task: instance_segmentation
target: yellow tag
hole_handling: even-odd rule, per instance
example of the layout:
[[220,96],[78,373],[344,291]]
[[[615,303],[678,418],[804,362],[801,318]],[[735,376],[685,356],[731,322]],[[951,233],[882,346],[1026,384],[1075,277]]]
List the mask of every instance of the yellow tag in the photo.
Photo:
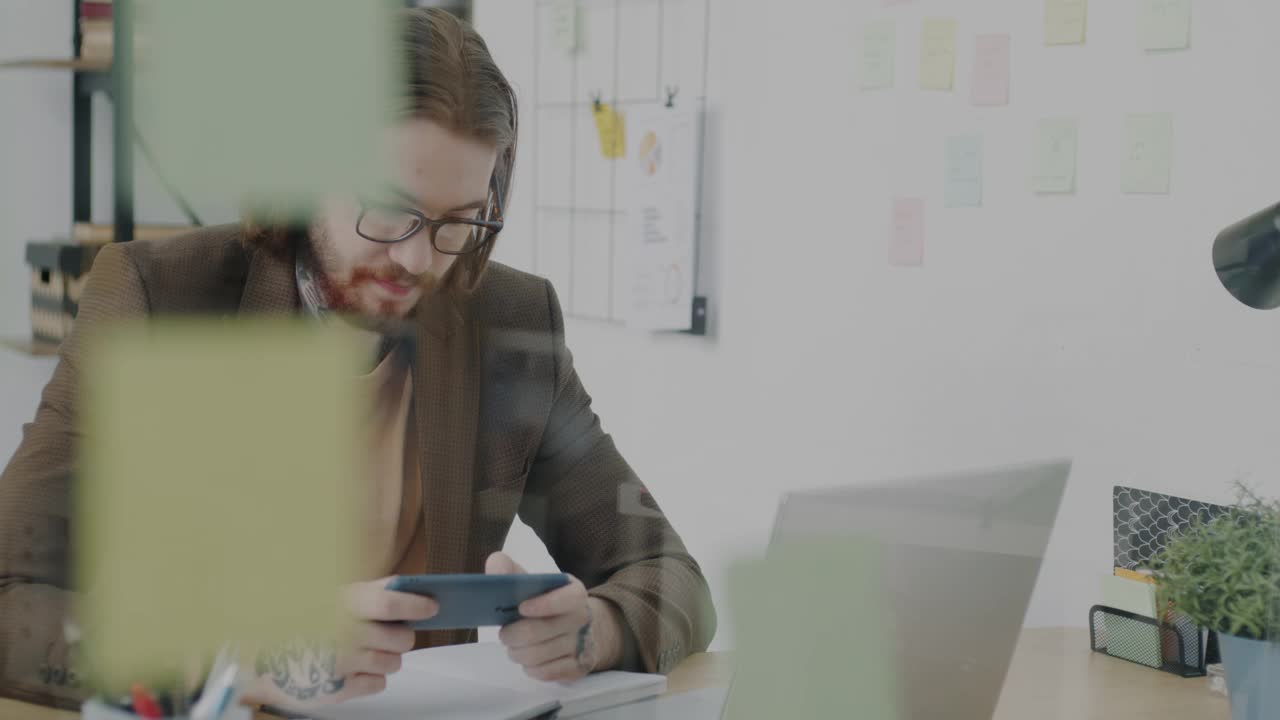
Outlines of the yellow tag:
[[1157,583],[1156,579],[1150,575],[1123,568],[1116,567],[1114,570],[1114,576],[1147,584],[1156,585]]
[[625,118],[611,106],[606,104],[598,104],[594,107],[593,112],[600,142],[602,156],[607,159],[617,159],[625,157]]

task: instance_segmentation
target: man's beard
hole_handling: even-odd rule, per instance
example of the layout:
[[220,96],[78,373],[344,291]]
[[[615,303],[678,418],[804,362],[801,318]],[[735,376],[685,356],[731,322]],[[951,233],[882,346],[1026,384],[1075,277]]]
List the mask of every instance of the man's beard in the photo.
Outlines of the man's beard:
[[[420,307],[440,292],[444,284],[430,273],[416,276],[391,263],[378,266],[356,266],[346,279],[339,278],[334,270],[338,263],[327,234],[320,223],[315,223],[308,234],[308,246],[312,271],[329,311],[337,313],[357,325],[390,336],[411,336],[413,329],[412,318]],[[421,291],[417,305],[407,311],[402,311],[399,305],[391,300],[381,300],[376,308],[365,307],[361,302],[361,287],[376,281],[388,282],[407,287],[416,285]]]

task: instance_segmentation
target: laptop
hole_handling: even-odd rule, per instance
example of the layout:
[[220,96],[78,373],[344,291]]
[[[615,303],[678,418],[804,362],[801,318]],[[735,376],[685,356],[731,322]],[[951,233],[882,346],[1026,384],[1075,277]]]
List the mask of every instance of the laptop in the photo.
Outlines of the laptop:
[[[829,548],[832,540],[850,539],[850,566],[860,565],[852,555],[865,553],[867,539],[877,545],[880,597],[876,603],[893,617],[852,617],[844,636],[863,637],[872,625],[893,627],[881,633],[894,684],[893,714],[856,715],[856,720],[988,720],[993,716],[1070,471],[1071,461],[1062,460],[902,480],[888,483],[789,493],[780,502],[769,549],[776,555],[814,540]],[[765,674],[806,662],[762,641],[778,621],[736,622],[736,672],[729,690],[713,687],[586,715],[591,720],[643,720],[778,717],[771,706],[762,708],[760,693],[787,692],[771,682],[763,685],[742,680],[745,676]],[[859,675],[852,658],[847,668],[836,668],[835,677],[849,680],[839,689],[874,693],[869,677]],[[788,720],[815,719],[814,704],[785,696],[780,704],[793,708]],[[818,610],[806,605],[814,599],[799,592],[789,617],[802,618]],[[814,678],[808,689],[830,691],[823,678]],[[743,652],[746,647],[765,647],[758,656]],[[851,657],[866,647],[849,648]],[[796,619],[782,621],[796,628]],[[815,585],[831,585],[815,578]]]
[[[896,685],[895,720],[989,720],[994,712],[1057,514],[1072,463],[1060,460],[1018,466],[901,480],[883,484],[789,493],[780,502],[770,546],[771,555],[787,544],[838,539],[869,540],[878,547],[879,603],[891,618],[852,617],[849,622],[882,624],[886,662]],[[735,696],[750,690],[732,684],[721,717],[727,720],[752,715],[749,702],[734,702]],[[737,662],[799,662],[803,659],[741,657]],[[738,628],[740,646],[750,645],[747,635],[755,631],[750,623]]]

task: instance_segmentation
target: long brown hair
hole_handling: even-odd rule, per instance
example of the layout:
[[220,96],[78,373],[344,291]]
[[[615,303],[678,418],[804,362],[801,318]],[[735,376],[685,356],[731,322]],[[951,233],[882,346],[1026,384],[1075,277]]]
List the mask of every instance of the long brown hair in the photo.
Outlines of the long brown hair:
[[[400,11],[400,39],[405,83],[399,110],[402,118],[426,119],[460,135],[494,144],[499,152],[494,179],[502,194],[503,207],[509,207],[518,139],[518,104],[512,87],[495,62],[484,40],[470,24],[438,8],[417,8]],[[298,242],[306,242],[305,229],[295,222],[280,222],[268,207],[247,207],[242,214],[246,246],[281,255],[293,253]],[[479,283],[495,243],[491,241],[480,250],[458,258],[448,276],[447,283],[469,292]]]

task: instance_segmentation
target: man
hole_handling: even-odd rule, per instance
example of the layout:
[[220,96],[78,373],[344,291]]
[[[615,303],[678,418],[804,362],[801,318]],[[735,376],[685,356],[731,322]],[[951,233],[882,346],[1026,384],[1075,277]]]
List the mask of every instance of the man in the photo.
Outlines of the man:
[[[261,222],[211,228],[169,241],[111,246],[100,252],[73,333],[60,350],[60,362],[18,450],[0,480],[0,689],[57,695],[74,677],[62,628],[70,590],[66,559],[69,491],[74,473],[76,395],[86,332],[116,320],[162,314],[301,314],[325,321],[350,321],[367,331],[372,371],[360,380],[374,399],[372,444],[367,455],[368,506],[360,549],[366,580],[340,590],[359,629],[334,652],[299,645],[262,660],[252,699],[283,705],[325,704],[378,692],[411,648],[475,640],[474,630],[416,634],[401,622],[429,617],[437,610],[429,599],[385,591],[385,576],[410,573],[523,572],[501,549],[516,514],[536,531],[562,570],[576,577],[571,585],[523,604],[522,620],[502,629],[500,639],[531,677],[565,681],[612,667],[665,673],[687,654],[707,648],[716,620],[702,572],[601,428],[565,347],[561,309],[549,282],[488,261],[500,229],[516,156],[517,111],[513,92],[475,30],[439,10],[412,10],[404,14],[403,48],[408,71],[405,114],[388,133],[398,187],[374,197],[324,197],[304,231]],[[647,501],[630,511],[618,501],[623,495]]]

